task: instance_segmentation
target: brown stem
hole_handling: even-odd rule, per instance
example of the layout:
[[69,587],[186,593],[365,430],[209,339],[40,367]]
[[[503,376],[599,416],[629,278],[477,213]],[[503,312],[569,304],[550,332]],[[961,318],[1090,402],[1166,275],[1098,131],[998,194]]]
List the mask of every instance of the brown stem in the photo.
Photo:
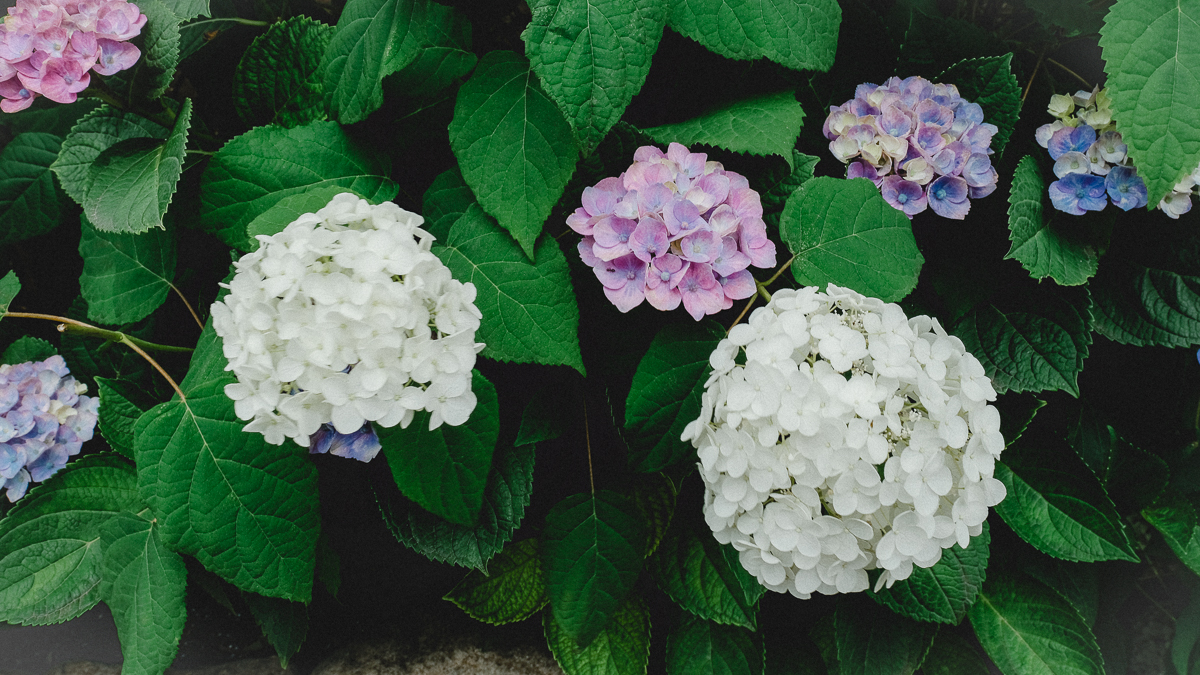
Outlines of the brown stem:
[[205,328],[197,313],[179,289],[173,284],[169,284],[170,288],[176,293],[190,313],[195,321],[202,331]]
[[1039,55],[1037,61],[1021,98],[1022,104],[1024,103],[1030,91],[1044,57],[1044,49]]
[[1090,82],[1066,66],[1051,58],[1045,58],[1046,61],[1060,68],[1074,77],[1086,86],[1090,90],[1094,87]]
[[590,433],[586,401],[584,401],[583,406],[585,420],[585,439],[587,451],[589,474],[589,478],[592,496],[595,496],[594,476],[590,442]]

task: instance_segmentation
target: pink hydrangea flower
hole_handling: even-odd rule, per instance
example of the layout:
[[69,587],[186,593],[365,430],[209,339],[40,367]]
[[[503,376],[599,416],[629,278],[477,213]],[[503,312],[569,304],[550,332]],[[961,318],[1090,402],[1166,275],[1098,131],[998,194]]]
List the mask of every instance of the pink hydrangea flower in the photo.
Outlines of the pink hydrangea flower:
[[732,306],[733,301],[753,296],[757,286],[747,267],[772,268],[776,263],[776,246],[767,236],[760,197],[744,177],[677,143],[671,143],[666,152],[652,146],[643,146],[634,153],[634,163],[620,176],[606,178],[583,191],[580,207],[566,219],[567,225],[584,237],[578,247],[581,259],[594,270],[609,300],[624,313],[644,302],[665,312],[682,306],[696,321]]
[[140,56],[140,50],[127,41],[138,35],[147,20],[138,7],[124,0],[17,0],[0,27],[0,110],[11,113],[28,108],[39,95],[60,103],[71,103],[90,83],[91,70],[101,75],[111,75],[132,66]]

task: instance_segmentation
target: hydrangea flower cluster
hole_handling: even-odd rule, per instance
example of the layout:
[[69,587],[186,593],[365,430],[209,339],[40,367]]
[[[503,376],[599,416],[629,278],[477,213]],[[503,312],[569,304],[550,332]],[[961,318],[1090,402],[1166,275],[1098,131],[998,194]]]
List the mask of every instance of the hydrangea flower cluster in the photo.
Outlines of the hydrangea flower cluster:
[[260,248],[237,261],[227,297],[212,306],[213,327],[223,341],[224,356],[239,382],[224,387],[240,419],[252,420],[243,430],[262,433],[269,444],[282,444],[285,436],[315,452],[329,452],[368,461],[380,450],[370,424],[407,427],[418,410],[431,412],[429,427],[464,424],[477,403],[471,388],[475,356],[485,345],[474,342],[481,315],[474,303],[476,288],[453,279],[449,270],[430,250],[433,236],[419,227],[424,219],[389,202],[374,206],[353,194],[342,193],[315,214],[305,214],[273,236],[259,235]]
[[1080,91],[1073,95],[1053,95],[1047,112],[1056,117],[1055,122],[1039,127],[1036,133],[1037,142],[1048,151],[1055,161],[1054,172],[1057,179],[1049,187],[1051,202],[1056,209],[1075,216],[1103,209],[1110,199],[1114,205],[1126,211],[1146,206],[1148,198],[1146,185],[1131,164],[1125,144],[1112,119],[1111,101],[1103,89],[1096,88],[1092,92]]
[[90,83],[90,72],[108,76],[129,68],[140,58],[140,49],[126,42],[139,34],[147,19],[137,6],[123,0],[16,0],[15,6],[9,8],[0,32],[0,110],[10,113],[25,109],[40,95],[59,103],[72,103]]
[[886,202],[910,217],[929,208],[945,218],[964,219],[970,207],[970,199],[985,197],[996,189],[998,175],[991,163],[991,141],[998,128],[984,121],[982,107],[962,98],[954,85],[935,84],[918,76],[901,79],[895,76],[881,85],[866,83],[858,86],[854,98],[840,106],[831,108],[823,127],[831,152],[841,162],[848,163],[847,178],[866,177],[878,185]]
[[0,366],[0,489],[5,489],[9,502],[14,502],[25,494],[30,482],[44,481],[66,465],[68,458],[79,453],[82,443],[91,439],[98,417],[99,398],[82,395],[87,388],[71,376],[63,358],[57,354],[42,361]]
[[914,566],[931,567],[955,542],[964,547],[980,532],[989,508],[1005,498],[1005,486],[993,477],[994,463],[1005,446],[993,388],[979,361],[929,316],[906,317],[901,308],[830,284],[826,293],[813,288],[779,291],[745,323],[735,326],[713,352],[700,417],[685,428],[683,438],[697,448],[706,495],[703,513],[717,540],[739,550],[741,564],[767,588],[807,599],[814,591],[826,594],[856,592],[868,588],[868,570],[883,569],[875,589],[908,578]]
[[1200,164],[1191,173],[1183,177],[1165,197],[1160,201],[1158,208],[1167,214],[1170,218],[1175,219],[1191,210],[1192,206],[1192,195],[1200,192]]
[[635,152],[633,164],[620,176],[606,178],[583,191],[582,206],[567,218],[567,224],[584,237],[577,247],[581,257],[602,283],[607,298],[623,313],[646,301],[658,310],[670,311],[682,304],[695,320],[731,307],[733,301],[753,296],[757,287],[748,267],[773,268],[776,260],[776,246],[767,236],[759,194],[750,188],[747,179],[700,153],[692,153],[682,144],[671,143],[666,153],[653,146],[642,146]]

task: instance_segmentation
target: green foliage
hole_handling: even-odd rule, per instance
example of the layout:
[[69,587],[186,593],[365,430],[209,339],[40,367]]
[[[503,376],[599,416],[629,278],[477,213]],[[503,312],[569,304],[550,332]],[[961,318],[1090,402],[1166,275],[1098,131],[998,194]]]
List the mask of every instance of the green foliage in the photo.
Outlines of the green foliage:
[[1017,259],[1035,279],[1051,278],[1060,285],[1069,286],[1083,284],[1098,271],[1099,252],[1094,242],[1085,237],[1086,230],[1081,231],[1081,223],[1065,221],[1058,211],[1049,206],[1046,184],[1034,156],[1024,156],[1014,172],[1008,212],[1011,247],[1004,259]]
[[764,220],[770,224],[778,225],[779,215],[785,205],[788,198],[805,182],[814,177],[815,166],[819,161],[818,157],[805,154],[793,149],[791,153],[792,160],[766,177],[764,181],[755,182],[755,188],[759,193],[764,212]]
[[991,575],[969,615],[974,630],[985,650],[1002,672],[1032,675],[1055,675],[1066,673],[1085,675],[1100,675],[1105,672],[1101,655],[1094,636],[1077,612],[1060,594],[1042,584],[1022,576],[1002,572]]
[[562,407],[564,402],[563,393],[549,387],[543,387],[538,389],[524,409],[515,444],[519,446],[557,439],[567,432],[567,424],[564,419]]
[[684,427],[699,417],[704,384],[710,372],[709,357],[719,341],[724,337],[724,330],[714,320],[698,324],[673,324],[666,327],[657,335],[639,364],[625,406],[626,439],[631,451],[631,462],[637,471],[648,472],[658,471],[690,458],[694,460],[694,447],[679,439]]
[[737,152],[759,155],[778,155],[787,162],[790,169],[794,168],[794,145],[803,123],[804,111],[790,90],[736,102],[687,121],[645,129],[645,133],[660,143],[678,142],[685,145],[700,144],[713,145]]
[[9,142],[0,153],[0,244],[9,244],[49,232],[59,223],[62,211],[61,199],[50,170],[60,150],[62,139],[55,135],[39,132],[29,132],[21,134]]
[[389,91],[399,91],[410,97],[428,96],[443,89],[471,71],[477,63],[477,56],[471,52],[471,23],[457,10],[430,1],[426,6],[427,12],[424,25],[424,44],[414,60],[388,78],[385,84]]
[[251,594],[245,594],[246,602],[268,641],[275,649],[278,655],[281,668],[286,670],[289,661],[299,650],[306,638],[309,625],[308,608],[303,603]]
[[[42,339],[29,336],[23,336],[8,346],[0,356],[0,365],[7,364],[13,365],[33,361],[41,361],[57,353],[53,345]],[[0,316],[4,311],[0,309]]]
[[1106,492],[1123,512],[1139,510],[1152,504],[1163,493],[1169,479],[1169,469],[1164,461],[1121,438],[1112,427],[1100,421],[1097,411],[1086,402],[1081,408],[1079,416],[1069,429],[1068,440],[1076,453],[1099,480]]
[[1200,519],[1193,499],[1172,490],[1167,492],[1154,504],[1141,512],[1146,521],[1159,531],[1170,548],[1186,566],[1200,575]]
[[43,101],[37,101],[31,108],[15,113],[6,113],[1,123],[8,127],[14,136],[29,132],[44,132],[60,137],[65,137],[82,117],[100,107],[101,103],[94,99],[79,98],[74,104],[68,105],[53,104],[46,106],[38,106]]
[[134,460],[135,434],[136,423],[143,413],[155,404],[148,400],[141,388],[129,381],[96,377],[96,394],[100,400],[98,411],[97,429],[109,446],[130,460]]
[[103,324],[118,325],[140,320],[148,316],[163,303],[172,285],[176,262],[176,245],[174,233],[166,230],[154,229],[139,235],[97,231],[85,217],[82,222],[79,252],[84,261],[84,268],[80,280],[81,293],[88,304],[88,318]]
[[570,366],[584,374],[577,333],[579,314],[565,258],[555,241],[549,237],[542,237],[531,263],[514,240],[476,205],[471,205],[452,227],[442,247],[434,251],[458,281],[474,283],[477,293],[475,303],[483,317],[475,339],[487,345],[481,355],[495,360]]
[[909,577],[870,595],[880,604],[899,614],[916,620],[954,624],[960,623],[973,603],[984,580],[990,551],[990,534],[986,520],[982,533],[972,538],[965,549],[956,544],[943,552],[940,561],[930,568],[914,566]]
[[508,545],[490,561],[488,572],[473,570],[443,598],[455,604],[474,619],[496,625],[521,621],[535,614],[548,602],[536,539],[528,539]]
[[636,596],[630,596],[617,609],[608,623],[588,645],[580,646],[573,638],[555,619],[550,610],[543,613],[546,637],[551,652],[566,675],[644,675],[647,671],[650,643],[650,615],[643,600]]
[[210,16],[210,0],[161,0],[179,19],[184,21],[199,16]]
[[[135,66],[132,76],[134,88],[145,93],[148,99],[156,99],[163,95],[171,83],[180,60],[180,21],[185,18],[165,3],[175,0],[142,0],[138,7],[147,18],[147,22],[141,33],[143,56]],[[196,8],[182,6],[177,9],[185,14]]]
[[426,219],[422,228],[434,235],[439,242],[445,242],[452,226],[465,213],[471,205],[476,203],[474,195],[463,179],[460,171],[455,167],[438,175],[423,195],[422,204],[422,215]]
[[234,74],[233,98],[239,114],[248,125],[277,124],[287,128],[326,118],[322,82],[316,75],[321,59],[335,31],[333,27],[304,16],[297,16],[272,25],[264,34],[256,37],[244,53]]
[[883,607],[874,604],[855,594],[841,598],[834,615],[834,634],[840,675],[912,675],[922,663],[938,630],[937,624],[916,621],[893,614]]
[[531,5],[532,21],[522,34],[531,67],[569,121],[584,154],[590,154],[620,117],[645,80],[664,28],[667,11],[666,2],[637,0],[536,0]]
[[158,675],[170,666],[175,657],[186,619],[186,569],[182,557],[166,548],[160,538],[158,524],[129,513],[120,513],[106,521],[100,528],[101,541],[102,571],[99,594],[112,612],[121,644],[123,660],[122,671],[125,675]]
[[1022,4],[1036,12],[1043,23],[1064,29],[1068,37],[1083,34],[1093,34],[1099,32],[1103,24],[1103,10],[1081,0],[1022,0]]
[[1200,165],[1200,108],[1195,104],[1200,95],[1200,3],[1164,0],[1127,0],[1116,3],[1106,17],[1100,42],[1103,51],[1108,93],[1112,100],[1113,116],[1133,163],[1146,184],[1150,206],[1156,205],[1182,177]]
[[[386,159],[354,143],[338,124],[331,122],[315,122],[305,126],[288,129],[272,126],[256,128],[230,141],[210,161],[201,181],[201,218],[213,233],[228,245],[244,250],[251,248],[246,228],[253,220],[286,197],[318,188],[336,186],[361,195],[373,202],[385,201],[395,196],[398,187],[386,176],[390,170]],[[305,157],[305,162],[296,162],[295,157]]]
[[975,647],[958,632],[947,629],[940,629],[921,666],[924,675],[990,675],[989,662]]
[[560,501],[547,515],[541,543],[541,554],[550,606],[555,624],[581,647],[586,647],[606,628],[636,580],[642,564],[641,550],[646,538],[645,527],[636,505],[624,495],[602,490],[593,494],[577,494]]
[[638,476],[634,481],[632,498],[647,525],[646,531],[647,537],[643,550],[644,557],[649,557],[656,551],[673,519],[676,505],[677,491],[671,479],[661,472]]
[[701,44],[710,50],[728,58],[750,60],[763,57],[797,70],[828,70],[833,64],[842,12],[835,0],[813,0],[801,3],[790,0],[751,0],[731,4],[723,0],[670,0],[669,27]]
[[1164,263],[1141,264],[1137,261],[1114,257],[1105,262],[1097,276],[1089,286],[1093,299],[1094,328],[1096,332],[1116,342],[1138,346],[1156,346],[1179,347],[1200,343],[1200,275],[1185,274],[1165,267]]
[[3,314],[8,312],[12,301],[20,290],[21,286],[15,271],[9,270],[0,281],[0,318],[2,318]]
[[1003,152],[1016,124],[1022,103],[1020,86],[1011,70],[1012,52],[1002,56],[984,57],[960,61],[941,73],[934,81],[952,83],[958,88],[962,97],[981,106],[985,121],[998,127],[997,133],[993,136],[990,147],[998,158]]
[[717,624],[684,612],[677,627],[668,636],[666,648],[667,673],[726,675],[763,675],[765,658],[762,635],[740,627]]
[[280,232],[302,215],[309,213],[315,213],[326,206],[336,195],[354,191],[335,185],[328,185],[311,189],[285,197],[252,220],[246,227],[250,249],[258,249],[259,243],[256,238],[259,235],[271,236]]
[[801,285],[814,285],[823,288],[830,282],[891,303],[902,299],[915,287],[924,259],[916,245],[909,219],[884,201],[877,188],[867,179],[843,180],[819,176],[806,182],[788,199],[780,220],[780,235],[795,255],[791,268],[795,278]]
[[1200,594],[1193,590],[1188,604],[1176,618],[1175,631],[1171,646],[1171,661],[1177,673],[1191,674],[1192,655],[1196,643],[1200,640]]
[[102,153],[120,142],[138,139],[165,141],[172,131],[135,113],[121,111],[105,104],[81,118],[62,142],[61,150],[51,166],[65,192],[81,206],[85,204],[92,179],[91,168],[93,164]]

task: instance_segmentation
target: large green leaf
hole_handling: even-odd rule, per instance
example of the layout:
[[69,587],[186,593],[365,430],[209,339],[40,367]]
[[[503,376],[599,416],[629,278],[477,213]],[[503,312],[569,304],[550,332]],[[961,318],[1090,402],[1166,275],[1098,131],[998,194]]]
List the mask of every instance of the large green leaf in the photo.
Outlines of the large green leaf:
[[491,562],[487,573],[474,569],[446,595],[445,599],[452,602],[474,619],[496,625],[522,621],[538,611],[548,602],[536,539],[527,539],[507,545]]
[[1155,346],[1178,347],[1200,343],[1200,276],[1183,273],[1164,267],[1144,265],[1118,256],[1107,256],[1098,274],[1089,286],[1093,299],[1094,330],[1102,335],[1116,342],[1138,346]]
[[316,122],[305,126],[288,129],[272,126],[256,128],[230,141],[210,161],[201,181],[201,217],[219,238],[229,245],[245,250],[251,247],[246,228],[255,218],[286,197],[319,187],[337,186],[359,194],[373,202],[383,202],[395,196],[398,188],[386,175],[391,171],[387,160],[353,142],[336,122]]
[[434,235],[438,242],[445,242],[452,226],[468,209],[471,205],[476,203],[474,195],[463,179],[460,171],[456,166],[438,175],[423,195],[422,202],[422,215],[426,220],[422,228]]
[[1196,573],[1200,575],[1200,521],[1194,501],[1190,498],[1172,490],[1167,492],[1154,504],[1141,512],[1144,518],[1162,534],[1165,541],[1183,563]]
[[[0,355],[0,365],[8,364],[12,365],[32,361],[41,361],[57,354],[57,350],[46,340],[30,336],[22,336],[6,347]],[[0,316],[4,313],[0,309]]]
[[102,105],[99,100],[88,98],[79,98],[75,103],[68,105],[54,104],[45,99],[47,105],[41,106],[36,105],[23,111],[5,114],[4,123],[11,131],[14,136],[29,132],[43,132],[64,138],[80,119]]
[[684,612],[678,625],[668,637],[666,647],[666,665],[668,673],[682,675],[763,675],[765,662],[762,634],[735,626],[720,625]]
[[459,90],[449,131],[451,145],[466,183],[471,187],[481,206],[511,233],[531,259],[535,258],[534,245],[553,206],[559,199],[574,170],[578,154],[570,126],[554,102],[542,90],[524,57],[511,52],[494,51],[484,57],[470,78]]
[[522,34],[531,66],[569,121],[585,154],[590,153],[620,117],[645,80],[664,28],[667,10],[666,3],[654,0],[536,0],[531,4],[532,21]]
[[462,13],[455,9],[430,1],[426,6],[425,19],[423,23],[423,45],[414,60],[391,76],[385,82],[386,93],[401,92],[403,96],[410,98],[430,96],[455,83],[457,79],[471,71],[479,60],[471,50],[471,23]]
[[139,321],[149,315],[163,303],[171,287],[175,272],[176,246],[174,233],[163,229],[156,229],[140,234],[125,234],[99,231],[83,218],[79,251],[84,261],[84,268],[79,280],[81,293],[88,304],[88,318],[103,324],[118,325]]
[[307,636],[309,624],[308,607],[303,603],[251,594],[247,594],[245,598],[253,616],[270,644],[276,649],[281,668],[286,669],[289,661],[299,650]]
[[200,338],[187,376],[181,384],[185,399],[178,396],[147,411],[137,422],[135,433],[139,492],[156,513],[164,542],[173,550],[195,556],[203,565],[240,588],[263,595],[307,602],[311,597],[316,545],[320,523],[315,469],[305,449],[293,444],[278,446],[267,444],[261,434],[245,432],[223,387],[236,381],[226,370],[220,341],[209,322]]
[[136,475],[132,465],[113,455],[95,455],[74,460],[47,481],[35,487],[12,508],[0,522],[0,621],[30,625],[41,625],[65,621],[80,615],[99,601],[102,571],[101,526],[121,513],[138,511],[141,507],[136,487]]
[[828,70],[833,63],[842,11],[834,0],[810,0],[802,3],[791,0],[746,0],[739,2],[724,0],[669,0],[672,4],[667,26],[727,58],[751,60],[764,57],[788,67],[800,70]]
[[632,497],[646,524],[647,539],[643,548],[643,557],[649,557],[656,551],[674,517],[676,505],[677,490],[671,479],[661,472],[639,475],[632,483]]
[[80,205],[84,205],[91,182],[90,170],[100,154],[117,143],[134,139],[149,139],[165,141],[171,133],[170,129],[131,112],[126,112],[104,105],[80,119],[63,141],[61,150],[51,166],[65,192]]
[[55,135],[39,132],[22,133],[9,142],[0,153],[0,244],[8,244],[46,233],[59,223],[62,208],[60,195],[55,186],[51,168],[60,150],[62,139]]
[[113,449],[130,459],[134,460],[135,432],[136,424],[141,415],[153,405],[139,386],[129,381],[96,377],[97,390],[96,394],[100,400],[98,412],[97,430]]
[[752,182],[759,193],[764,212],[764,219],[769,225],[777,227],[780,215],[789,196],[805,182],[813,178],[816,165],[820,157],[808,155],[792,149],[790,163],[780,164],[760,179]]
[[[140,0],[138,7],[147,18],[147,22],[142,30],[140,38],[143,55],[130,74],[133,81],[133,88],[150,99],[160,98],[171,83],[180,60],[180,21],[186,17],[179,15],[162,0]],[[166,0],[173,3],[177,0]]]
[[990,675],[989,660],[979,652],[978,648],[956,631],[941,629],[935,638],[921,666],[924,675]]
[[199,16],[210,16],[210,0],[162,0],[165,5],[183,21]]
[[856,594],[841,598],[834,615],[834,631],[840,675],[912,675],[921,664],[938,630],[938,624],[921,622],[898,616]]
[[1137,511],[1151,505],[1163,492],[1169,480],[1169,468],[1163,460],[1134,445],[1118,435],[1114,429],[1100,420],[1098,411],[1084,401],[1079,415],[1071,424],[1067,438],[1076,453],[1099,480],[1102,486],[1122,512]]
[[1026,577],[1001,572],[991,575],[969,613],[971,623],[986,652],[1005,675],[1104,675],[1103,661],[1094,635],[1075,609],[1058,593],[1042,584]]
[[239,114],[248,125],[277,124],[287,128],[326,118],[322,83],[316,74],[322,57],[335,31],[333,27],[304,16],[295,16],[270,26],[264,35],[257,36],[243,54],[234,74],[233,98]]
[[774,154],[783,158],[791,169],[794,165],[793,154],[795,143],[803,122],[804,112],[791,90],[737,102],[687,121],[645,129],[645,133],[661,143],[679,142],[685,145],[700,144],[711,145],[738,152],[760,155]]
[[541,555],[550,605],[556,624],[581,646],[587,646],[603,630],[633,586],[641,567],[643,546],[645,541],[645,526],[636,505],[624,495],[602,490],[593,494],[577,494],[560,501],[547,516],[541,544]]
[[780,234],[795,255],[791,270],[798,283],[823,287],[830,282],[891,303],[903,299],[915,286],[924,260],[916,245],[909,219],[886,202],[872,183],[865,179],[844,180],[819,176],[806,182],[788,199],[780,219]]
[[648,666],[651,632],[650,615],[643,600],[635,595],[630,595],[620,606],[606,625],[588,645],[582,646],[558,623],[550,611],[544,611],[544,629],[550,651],[566,675],[645,675]]
[[476,205],[471,205],[452,227],[443,245],[433,250],[456,278],[464,283],[474,283],[477,293],[475,303],[483,317],[475,339],[486,344],[482,355],[495,360],[570,366],[584,373],[577,332],[579,314],[566,260],[554,239],[544,236],[536,249],[532,265],[513,239]]
[[182,557],[166,548],[159,537],[159,528],[156,523],[128,513],[121,513],[101,525],[102,573],[100,595],[112,612],[121,644],[123,660],[122,675],[159,675],[174,661],[186,618],[186,569]]
[[986,520],[981,534],[971,538],[965,550],[957,544],[943,551],[940,561],[930,568],[914,567],[910,576],[877,593],[871,593],[873,599],[897,613],[918,620],[954,624],[961,622],[974,602],[985,577],[989,556],[990,534]]
[[328,205],[336,195],[353,191],[334,185],[326,185],[290,195],[282,199],[252,220],[247,226],[247,234],[250,240],[250,247],[256,250],[259,245],[257,235],[270,236],[279,233],[302,215],[316,212]]
[[1195,0],[1124,0],[1114,5],[1106,17],[1100,40],[1107,76],[1107,89],[1112,101],[1113,115],[1131,158],[1146,183],[1150,206],[1156,205],[1180,179],[1200,164],[1200,54],[1200,3]]
[[405,429],[397,426],[377,430],[382,450],[398,487],[405,496],[432,513],[457,525],[472,527],[479,518],[499,430],[499,407],[494,386],[476,370],[473,374],[472,390],[477,398],[477,405],[466,422],[458,426],[443,424],[430,430],[430,413],[421,411]]
[[723,328],[714,321],[701,324],[673,324],[666,327],[656,336],[638,366],[625,406],[626,439],[631,451],[631,461],[638,471],[649,472],[658,471],[687,459],[695,460],[695,451],[691,444],[680,440],[683,428],[699,417],[701,396],[710,371],[709,358],[724,334]]
[[955,85],[964,99],[980,105],[983,111],[985,122],[996,125],[998,129],[991,142],[990,148],[1000,157],[1014,129],[1022,104],[1021,89],[1011,69],[1012,53],[996,56],[968,59],[958,62],[937,76],[936,81]]
[[1011,246],[1004,259],[1017,259],[1035,279],[1051,278],[1060,285],[1066,286],[1083,284],[1097,272],[1100,250],[1080,232],[1081,224],[1075,218],[1066,223],[1058,211],[1047,207],[1047,187],[1034,156],[1024,156],[1014,172],[1009,199],[1008,217]]
[[491,559],[504,547],[520,524],[531,497],[535,455],[534,446],[509,447],[503,445],[496,450],[484,494],[483,505],[478,522],[471,527],[454,524],[427,511],[400,495],[392,480],[388,480],[389,485],[375,485],[376,497],[385,522],[395,537],[408,547],[434,560],[487,571]]

